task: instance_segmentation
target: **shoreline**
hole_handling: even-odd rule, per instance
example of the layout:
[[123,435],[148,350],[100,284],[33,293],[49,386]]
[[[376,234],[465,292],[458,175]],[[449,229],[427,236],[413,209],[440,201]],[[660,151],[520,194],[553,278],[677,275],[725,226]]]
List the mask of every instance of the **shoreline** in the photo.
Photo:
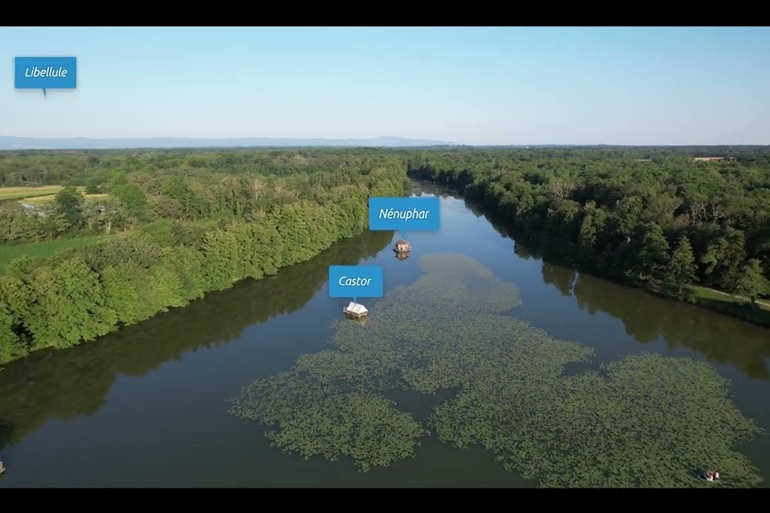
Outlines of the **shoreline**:
[[426,184],[455,195],[480,212],[494,225],[502,224],[507,236],[515,243],[532,246],[540,252],[539,258],[544,262],[557,265],[620,285],[631,287],[655,296],[696,306],[749,323],[770,329],[770,299],[756,299],[755,308],[751,308],[750,299],[696,284],[684,285],[682,295],[671,291],[659,280],[654,278],[642,280],[637,279],[626,281],[618,280],[599,272],[559,258],[552,255],[547,255],[541,242],[520,235],[518,240],[508,222],[486,206],[472,201],[450,184],[442,184],[418,177],[408,172],[410,179],[422,184]]

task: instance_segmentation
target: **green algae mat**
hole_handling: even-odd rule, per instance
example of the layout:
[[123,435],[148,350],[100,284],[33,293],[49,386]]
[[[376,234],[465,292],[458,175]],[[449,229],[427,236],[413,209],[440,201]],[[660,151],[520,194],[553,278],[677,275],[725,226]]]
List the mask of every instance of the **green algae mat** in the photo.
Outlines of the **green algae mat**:
[[[756,468],[734,446],[763,432],[752,420],[744,417],[731,401],[730,384],[705,362],[643,353],[607,363],[598,370],[565,375],[566,364],[591,362],[592,348],[573,341],[557,340],[509,314],[521,303],[515,286],[499,280],[475,260],[454,253],[423,256],[419,264],[426,273],[412,285],[395,289],[377,303],[366,323],[339,321],[329,350],[301,357],[291,370],[249,385],[231,402],[233,415],[256,421],[269,429],[266,435],[281,449],[307,457],[350,458],[364,471],[414,456],[422,437],[433,436],[460,449],[476,443],[492,451],[505,469],[538,481],[542,487],[754,487],[762,482]],[[454,397],[436,406],[425,426],[385,396],[392,390],[409,390],[429,394],[442,390],[456,391]],[[719,469],[722,480],[709,483],[698,476],[703,469]]]

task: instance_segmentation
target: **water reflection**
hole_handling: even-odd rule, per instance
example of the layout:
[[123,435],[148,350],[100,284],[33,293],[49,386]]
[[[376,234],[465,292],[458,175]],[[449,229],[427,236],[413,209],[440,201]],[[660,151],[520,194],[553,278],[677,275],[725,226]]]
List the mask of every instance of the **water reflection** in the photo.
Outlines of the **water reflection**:
[[542,278],[544,283],[554,286],[563,296],[567,297],[571,296],[577,277],[577,273],[573,270],[544,263],[541,269]]
[[696,351],[714,363],[731,364],[752,379],[763,380],[770,378],[766,361],[770,355],[770,331],[746,322],[740,321],[706,309],[649,295],[631,288],[615,286],[591,276],[579,274],[572,291],[579,308],[591,313],[602,311],[622,321],[628,334],[641,343],[648,343],[663,338],[670,351],[680,346]]
[[237,338],[247,327],[264,322],[273,316],[294,312],[302,308],[326,282],[330,265],[355,265],[361,260],[375,256],[390,244],[394,232],[366,232],[358,237],[340,242],[310,261],[282,270],[277,276],[258,281],[245,281],[228,290],[210,294],[184,308],[171,311],[102,338],[64,351],[41,352],[9,365],[0,374],[0,448],[15,443],[53,418],[66,421],[80,415],[91,416],[105,404],[105,399],[118,375],[142,376],[171,360],[179,360],[184,353],[225,343]]
[[[599,312],[606,313],[624,323],[626,333],[642,344],[663,340],[670,352],[680,347],[696,351],[712,363],[730,364],[753,380],[770,380],[768,361],[770,357],[770,330],[703,308],[653,295],[631,287],[621,286],[602,279],[543,261],[541,271],[543,282],[553,287],[566,297],[574,297],[579,309],[593,315]],[[544,259],[543,253],[521,241],[515,241],[514,254],[522,260]],[[483,215],[501,235],[512,238],[510,231],[498,217]]]

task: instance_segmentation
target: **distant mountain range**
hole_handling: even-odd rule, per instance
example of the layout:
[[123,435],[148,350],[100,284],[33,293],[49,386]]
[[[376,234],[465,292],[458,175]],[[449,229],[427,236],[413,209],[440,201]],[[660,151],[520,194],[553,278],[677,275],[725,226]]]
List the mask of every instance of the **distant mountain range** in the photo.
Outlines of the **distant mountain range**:
[[456,146],[456,143],[443,141],[410,139],[395,137],[382,137],[371,139],[303,139],[281,138],[239,138],[217,139],[193,138],[125,138],[103,139],[79,138],[33,138],[0,136],[0,150],[18,150],[113,149],[156,148],[186,148],[281,147],[421,147],[434,146]]

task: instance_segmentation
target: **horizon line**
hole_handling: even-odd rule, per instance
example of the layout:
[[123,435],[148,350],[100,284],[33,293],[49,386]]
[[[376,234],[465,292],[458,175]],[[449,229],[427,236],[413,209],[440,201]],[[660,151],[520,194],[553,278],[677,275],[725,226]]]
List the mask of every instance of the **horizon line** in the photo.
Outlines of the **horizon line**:
[[[45,137],[0,135],[0,139],[21,139],[47,141],[110,141],[115,142],[133,140],[173,140],[222,141],[254,140],[277,141],[281,140],[312,141],[343,141],[358,142],[382,139],[389,139],[402,140],[406,142],[422,142],[435,144],[416,146],[403,146],[403,148],[438,146],[483,147],[589,147],[663,148],[700,147],[769,147],[770,143],[765,144],[737,143],[681,143],[677,144],[665,143],[652,144],[626,143],[557,143],[553,142],[531,143],[505,143],[475,144],[427,138],[414,138],[388,135],[371,137],[302,137],[280,136],[251,136],[217,137],[173,136],[150,136],[92,137],[83,136],[75,137]],[[0,151],[44,150],[113,149],[146,149],[142,146],[121,148],[0,148]],[[212,146],[208,147],[177,147],[169,149],[192,149],[217,148],[221,146]],[[293,147],[298,148],[311,146],[296,144],[281,147],[288,148]],[[250,146],[230,146],[230,148],[246,148]],[[392,148],[399,148],[399,146],[388,146]],[[149,149],[166,149],[158,147]]]

